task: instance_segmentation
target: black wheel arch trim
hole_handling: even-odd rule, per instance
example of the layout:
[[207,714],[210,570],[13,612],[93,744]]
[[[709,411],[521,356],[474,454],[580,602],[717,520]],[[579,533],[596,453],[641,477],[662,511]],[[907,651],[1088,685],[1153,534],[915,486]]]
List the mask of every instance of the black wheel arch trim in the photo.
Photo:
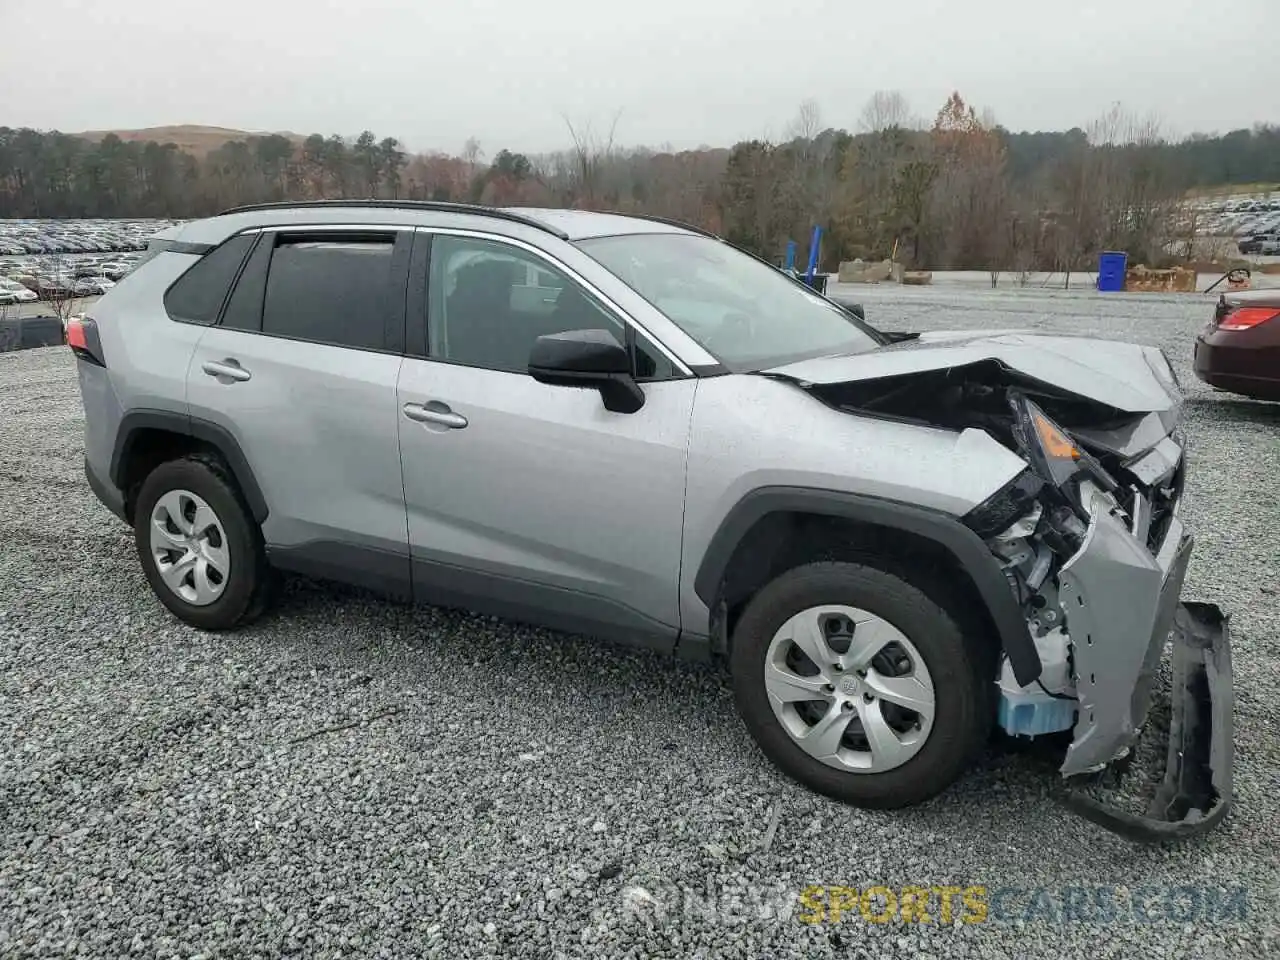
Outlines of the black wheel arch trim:
[[250,466],[236,437],[226,428],[210,421],[171,411],[153,410],[137,410],[126,413],[119,426],[112,454],[109,476],[112,484],[124,493],[125,468],[133,445],[143,430],[161,430],[194,438],[210,445],[224,458],[242,492],[255,520],[260,524],[268,517],[268,506]]
[[754,524],[772,513],[798,513],[836,517],[914,534],[930,540],[947,550],[968,574],[986,606],[1019,683],[1026,685],[1040,676],[1042,665],[1029,629],[997,561],[981,538],[951,515],[933,509],[877,497],[835,491],[773,485],[750,491],[730,510],[710,540],[695,576],[694,587],[696,595],[712,610],[734,550]]

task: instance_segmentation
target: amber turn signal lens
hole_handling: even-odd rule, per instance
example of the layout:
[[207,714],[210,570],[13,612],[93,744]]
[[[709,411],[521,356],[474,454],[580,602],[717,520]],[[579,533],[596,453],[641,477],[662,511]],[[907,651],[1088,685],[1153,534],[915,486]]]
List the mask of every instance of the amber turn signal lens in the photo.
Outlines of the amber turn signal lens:
[[1055,425],[1036,410],[1032,415],[1034,425],[1044,452],[1047,456],[1056,459],[1068,459],[1075,460],[1080,458],[1081,452],[1071,440]]

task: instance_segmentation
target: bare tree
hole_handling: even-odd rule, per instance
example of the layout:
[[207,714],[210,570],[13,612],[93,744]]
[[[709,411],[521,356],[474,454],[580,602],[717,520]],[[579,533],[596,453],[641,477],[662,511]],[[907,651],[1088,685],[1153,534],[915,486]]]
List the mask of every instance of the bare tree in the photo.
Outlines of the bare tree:
[[1201,229],[1201,207],[1193,202],[1182,201],[1170,218],[1170,252],[1184,261],[1189,262],[1196,258],[1199,252],[1198,245]]
[[815,139],[822,129],[820,108],[815,100],[807,97],[800,105],[796,115],[788,126],[787,131],[789,138],[811,141]]
[[[790,142],[782,146],[780,155],[782,179],[779,198],[785,218],[785,231],[794,238],[802,240],[811,236],[811,229],[814,224],[830,224],[835,212],[837,184],[841,158],[837,155],[834,136],[824,131],[820,109],[814,99],[808,98],[801,102],[795,116],[787,127]],[[803,242],[806,259],[811,252]]]
[[53,315],[57,317],[64,331],[69,317],[76,312],[76,308],[81,298],[76,296],[74,292],[75,279],[69,259],[61,253],[48,256],[44,261],[49,277],[53,282],[40,291]]
[[1160,122],[1155,116],[1136,117],[1117,103],[1091,124],[1083,141],[1077,141],[1058,164],[1054,185],[1057,198],[1055,206],[1056,268],[1065,272],[1067,284],[1072,270],[1088,269],[1103,250],[1125,250],[1131,257],[1144,262],[1163,257],[1171,238],[1182,194],[1169,164]]
[[478,139],[472,136],[465,141],[462,153],[462,158],[467,166],[468,176],[473,177],[478,171],[478,167],[484,156],[484,152]]
[[616,128],[622,114],[620,109],[613,115],[606,134],[598,134],[591,120],[574,124],[567,116],[563,118],[569,132],[572,143],[570,154],[572,162],[571,183],[577,205],[591,210],[600,204],[601,196],[601,173],[603,164],[614,156]]
[[1045,201],[1044,194],[1039,182],[1024,186],[1010,196],[1007,211],[1006,248],[1003,260],[1007,268],[1012,271],[1019,287],[1027,287],[1033,269],[1042,257],[1044,228],[1042,213]]
[[878,133],[895,128],[907,129],[917,125],[912,121],[909,103],[900,91],[894,90],[877,90],[867,101],[860,115],[859,128],[863,133]]

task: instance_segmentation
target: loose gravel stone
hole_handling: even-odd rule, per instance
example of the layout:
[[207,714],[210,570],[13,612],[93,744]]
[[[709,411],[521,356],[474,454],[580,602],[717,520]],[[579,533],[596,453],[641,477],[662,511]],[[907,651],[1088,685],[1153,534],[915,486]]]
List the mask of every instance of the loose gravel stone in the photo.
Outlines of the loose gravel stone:
[[[860,811],[820,798],[782,777],[760,756],[740,724],[724,673],[466,613],[398,606],[351,591],[291,580],[277,611],[248,631],[210,636],[178,624],[153,597],[138,567],[130,533],[91,497],[83,477],[82,417],[73,361],[63,348],[0,355],[0,956],[613,957],[1261,957],[1280,949],[1276,923],[1280,840],[1280,507],[1280,408],[1211,392],[1190,373],[1190,344],[1212,309],[1208,298],[889,286],[857,288],[872,321],[888,329],[1013,327],[1137,340],[1165,348],[1185,386],[1192,467],[1183,515],[1198,537],[1186,595],[1219,601],[1231,611],[1236,679],[1236,812],[1208,837],[1172,847],[1135,847],[1066,812],[1057,801],[1056,756],[1042,748],[994,746],[970,775],[937,800],[898,814]],[[1011,890],[985,923],[945,922],[935,895],[929,922],[866,922],[857,890],[936,885]],[[839,922],[818,923],[800,894],[813,885],[856,889]],[[1246,907],[1215,920],[1205,898],[1228,897],[1247,887]],[[1069,891],[1112,891],[1117,918]],[[1141,774],[1125,788],[1137,797],[1152,785]],[[1180,902],[1159,891],[1188,887]]]

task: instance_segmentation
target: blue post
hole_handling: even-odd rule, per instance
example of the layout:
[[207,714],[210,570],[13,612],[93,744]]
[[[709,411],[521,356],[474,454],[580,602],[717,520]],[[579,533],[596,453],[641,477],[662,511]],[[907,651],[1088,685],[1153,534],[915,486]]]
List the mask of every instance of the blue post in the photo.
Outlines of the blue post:
[[786,245],[785,268],[789,273],[794,270],[797,249],[797,245],[795,241],[788,240]]
[[820,242],[822,229],[818,224],[814,226],[810,245],[808,265],[806,273],[806,282],[812,284],[819,257]]

